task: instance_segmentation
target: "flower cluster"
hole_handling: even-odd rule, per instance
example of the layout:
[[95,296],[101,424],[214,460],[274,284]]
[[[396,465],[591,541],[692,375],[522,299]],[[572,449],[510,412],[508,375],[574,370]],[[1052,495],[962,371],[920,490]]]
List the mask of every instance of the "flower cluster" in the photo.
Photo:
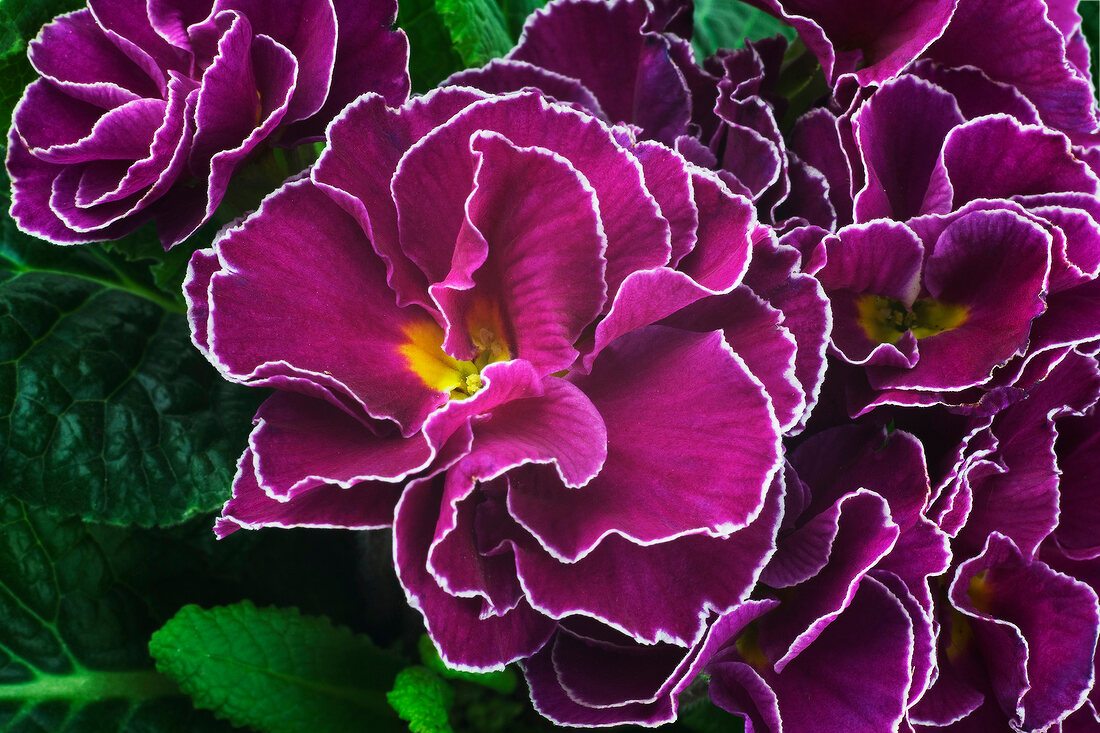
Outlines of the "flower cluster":
[[[793,27],[800,39],[768,38],[697,61],[691,48],[690,0],[555,0],[532,15],[508,56],[455,74],[429,93],[409,98],[403,35],[390,31],[392,4],[298,3],[302,17],[269,17],[237,2],[151,13],[138,24],[115,5],[98,2],[47,27],[30,52],[43,78],[29,88],[12,126],[13,215],[24,227],[63,242],[103,239],[156,217],[171,244],[211,215],[233,170],[258,144],[308,141],[329,120],[322,156],[192,257],[184,288],[194,343],[227,380],[273,390],[259,409],[216,534],[266,527],[391,528],[396,575],[446,663],[481,672],[519,661],[538,711],[566,725],[661,724],[675,719],[680,695],[704,672],[712,700],[755,731],[1098,730],[1100,410],[1100,130],[1076,4],[1062,0],[752,0]],[[87,52],[84,66],[61,64],[56,48],[65,38]]]

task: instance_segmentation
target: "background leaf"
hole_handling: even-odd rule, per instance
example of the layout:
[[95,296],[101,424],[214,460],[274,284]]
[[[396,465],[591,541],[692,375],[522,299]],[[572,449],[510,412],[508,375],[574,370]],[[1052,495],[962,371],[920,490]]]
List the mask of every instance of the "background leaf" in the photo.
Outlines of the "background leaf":
[[7,733],[178,733],[188,731],[230,732],[232,728],[206,711],[196,711],[174,682],[156,672],[147,648],[149,636],[186,603],[223,604],[250,597],[262,603],[295,603],[313,613],[328,613],[343,623],[361,619],[365,614],[355,575],[356,540],[354,534],[307,530],[239,534],[220,542],[214,539],[209,515],[170,529],[123,528],[95,525],[32,508],[13,498],[0,498],[0,731]]
[[390,708],[385,698],[402,664],[377,649],[368,637],[331,624],[326,618],[301,615],[297,609],[258,608],[246,600],[238,604],[206,610],[189,604],[152,636],[149,649],[160,671],[176,680],[199,707],[210,709],[237,725],[249,725],[269,733],[359,730],[369,720],[372,731],[401,731],[404,727]]
[[702,60],[721,48],[739,48],[744,46],[745,37],[753,40],[773,36],[778,33],[793,41],[796,36],[793,28],[767,13],[735,0],[695,0],[694,23],[692,44],[698,59]]
[[418,649],[423,665],[440,676],[449,679],[459,679],[483,686],[493,690],[503,695],[509,695],[517,689],[517,677],[515,671],[510,667],[495,672],[477,673],[454,669],[446,666],[428,635],[421,634],[418,644]]
[[514,42],[518,40],[528,16],[536,10],[546,5],[547,0],[497,0],[500,8],[505,19],[510,36]]
[[0,488],[21,499],[67,515],[120,524],[167,525],[219,508],[225,499],[260,393],[223,380],[190,343],[189,329],[175,302],[157,291],[140,270],[94,246],[58,247],[39,242],[18,232],[9,217],[0,222]]
[[18,499],[0,499],[0,731],[7,733],[39,732],[64,733],[152,730],[165,732],[223,730],[209,714],[195,712],[171,681],[154,671],[143,646],[152,622],[137,589],[123,581],[127,568],[114,566],[91,528],[76,520],[64,520],[42,511],[30,512]]
[[409,36],[410,52],[409,68],[413,93],[423,93],[433,88],[446,77],[463,68],[462,60],[452,47],[450,33],[436,9],[434,0],[400,0],[398,13],[397,24]]
[[509,33],[507,22],[496,0],[435,0],[436,8],[449,31],[453,46],[464,63],[470,67],[480,66],[495,58],[503,56],[512,48],[513,40]]
[[448,717],[448,712],[454,700],[454,692],[446,682],[428,668],[420,666],[412,666],[401,670],[395,680],[393,688],[386,696],[387,700],[402,720],[407,720],[410,733],[453,733]]

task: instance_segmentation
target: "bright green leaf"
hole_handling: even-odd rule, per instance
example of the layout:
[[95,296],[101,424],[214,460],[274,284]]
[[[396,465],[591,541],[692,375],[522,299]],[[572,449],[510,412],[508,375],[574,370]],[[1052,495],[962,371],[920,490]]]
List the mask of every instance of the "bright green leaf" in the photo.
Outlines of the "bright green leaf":
[[480,66],[495,58],[503,56],[512,48],[513,44],[504,15],[496,0],[435,0],[435,6],[449,32],[454,48],[467,66]]
[[430,90],[446,77],[462,68],[462,61],[451,45],[451,39],[446,26],[436,9],[434,0],[402,0],[399,4],[397,24],[409,36],[410,50],[409,68],[413,92],[421,93]]
[[176,681],[198,707],[205,708],[237,725],[249,725],[267,733],[370,730],[374,732],[399,731],[403,728],[386,701],[386,691],[390,690],[401,664],[376,648],[368,637],[334,625],[327,618],[301,615],[296,609],[259,608],[248,601],[206,610],[194,605],[186,606],[152,637],[149,648],[159,670]]
[[103,548],[127,530],[92,527],[78,520],[57,518],[44,511],[30,512],[18,499],[0,498],[0,730],[4,733],[96,733],[149,731],[170,732],[224,730],[207,712],[194,711],[173,681],[155,672],[143,646],[156,621],[149,616],[149,603],[138,595],[149,589],[129,576],[129,567]]
[[454,700],[454,692],[446,682],[426,667],[414,666],[403,669],[397,676],[392,690],[386,696],[389,703],[402,720],[408,721],[410,733],[453,733],[448,718],[448,712]]
[[743,46],[745,39],[756,40],[780,33],[792,41],[796,36],[793,29],[773,16],[736,0],[695,0],[693,46],[698,59],[702,60],[721,48],[739,48]]
[[443,662],[430,638],[425,634],[420,637],[418,644],[418,650],[423,664],[431,670],[448,679],[459,679],[475,683],[505,695],[511,694],[517,687],[517,678],[515,673],[510,667],[496,672],[478,673],[452,669]]

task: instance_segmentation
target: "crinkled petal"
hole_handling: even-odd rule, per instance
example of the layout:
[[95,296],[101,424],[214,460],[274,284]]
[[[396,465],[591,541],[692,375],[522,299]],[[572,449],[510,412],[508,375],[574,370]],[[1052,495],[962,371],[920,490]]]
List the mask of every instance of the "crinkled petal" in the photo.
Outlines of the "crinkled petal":
[[29,44],[28,55],[36,71],[70,96],[108,109],[134,99],[160,97],[160,90],[154,80],[110,41],[89,10],[83,9],[59,17],[44,26],[37,37]]
[[784,551],[783,544],[813,539],[815,545],[824,539],[827,543],[818,545],[817,552],[828,559],[814,563],[820,567],[818,572],[792,589],[782,605],[769,614],[767,623],[761,627],[759,637],[760,647],[768,658],[774,661],[776,671],[781,673],[786,665],[799,656],[849,606],[865,574],[891,551],[900,533],[896,524],[891,521],[886,501],[870,491],[861,489],[839,499],[833,506],[806,524],[807,532],[798,531],[781,541],[775,557],[778,561]]
[[424,615],[428,633],[448,666],[474,671],[501,669],[508,663],[530,657],[548,641],[556,625],[552,620],[534,611],[522,598],[516,607],[502,615],[481,616],[481,599],[455,596],[444,591],[430,571],[427,561],[443,499],[443,476],[432,479],[417,479],[409,484],[397,506],[394,523],[394,559],[398,575],[410,604]]
[[[590,375],[572,380],[592,401],[608,426],[608,459],[601,473],[581,490],[565,489],[552,474],[532,469],[514,477],[509,499],[509,511],[556,556],[569,562],[585,555],[611,532],[647,544],[694,532],[723,536],[749,523],[761,511],[764,494],[780,464],[778,427],[767,396],[718,333],[696,334],[652,325],[619,338],[601,353]],[[707,412],[686,412],[684,404],[709,405]]]
[[963,123],[964,119],[954,96],[914,76],[906,75],[883,85],[853,117],[867,178],[865,187],[855,196],[855,221],[867,221],[883,217],[903,221],[923,213],[945,213],[951,209],[952,191],[945,171],[937,163],[943,141],[950,130]]
[[[1050,126],[1076,133],[1095,132],[1097,125],[1096,106],[1091,87],[1087,79],[1066,62],[1065,42],[1063,36],[1047,17],[1047,3],[1042,0],[1008,0],[994,5],[976,0],[961,0],[950,24],[939,40],[928,49],[928,56],[949,66],[977,66],[995,80],[1012,84],[1035,103],[1044,121]],[[1005,48],[1011,48],[1013,53],[1004,53]]]
[[1093,662],[1100,622],[1096,593],[1085,584],[1054,571],[1041,561],[1026,562],[1010,539],[993,532],[981,554],[960,566],[948,592],[955,607],[971,618],[977,644],[984,655],[996,698],[1015,726],[1031,730],[1042,729],[1076,709],[1083,702],[1092,682]]
[[[451,276],[431,290],[449,324],[444,349],[459,358],[470,359],[475,355],[479,312],[486,304],[499,309],[507,334],[501,334],[513,356],[527,360],[546,375],[569,367],[577,357],[573,346],[583,330],[601,311],[606,297],[603,275],[604,240],[594,189],[562,156],[541,148],[519,148],[498,134],[484,131],[471,140],[471,148],[479,158],[474,190],[466,203],[468,221],[481,237],[459,237]],[[474,273],[463,271],[463,262],[483,263]],[[459,249],[472,240],[472,250],[469,254]]]
[[442,367],[442,331],[430,314],[416,307],[398,308],[384,280],[384,267],[358,225],[307,179],[288,184],[264,201],[259,212],[217,242],[217,252],[223,268],[211,277],[209,289],[208,349],[225,375],[239,381],[263,385],[278,376],[302,376],[360,405],[368,415],[395,419],[407,436],[417,431],[430,412],[447,401],[447,390],[430,379],[434,366]]
[[1072,154],[1069,140],[1063,134],[1038,126],[1021,124],[1007,115],[993,115],[968,122],[952,130],[947,136],[943,149],[943,162],[953,189],[954,209],[978,198],[1006,198],[1010,196],[1075,191],[1095,195],[1100,188],[1097,176],[1081,161]]
[[421,434],[404,439],[398,435],[385,435],[385,428],[366,425],[330,403],[300,394],[280,391],[275,393],[260,406],[249,442],[254,458],[256,478],[267,493],[274,497],[290,497],[318,485],[330,484],[345,488],[366,481],[397,481],[427,466],[435,453]]
[[494,59],[482,67],[457,72],[441,82],[441,86],[462,86],[475,88],[493,94],[501,94],[531,88],[537,90],[559,102],[573,105],[588,112],[601,119],[608,121],[597,99],[579,80],[525,61],[504,58]]
[[611,121],[634,124],[641,128],[644,137],[670,142],[685,129],[690,117],[690,97],[685,79],[670,56],[669,43],[662,35],[642,31],[649,14],[649,4],[638,0],[620,0],[614,3],[585,0],[570,2],[559,0],[532,14],[524,26],[520,40],[507,58],[529,62],[576,79],[592,92]]
[[386,281],[398,296],[398,304],[430,304],[425,276],[402,250],[399,244],[397,214],[390,188],[391,179],[402,156],[416,141],[476,100],[484,98],[483,93],[461,87],[438,90],[418,98],[398,110],[388,109],[386,98],[369,92],[348,106],[331,124],[328,131],[328,146],[311,170],[311,179],[349,214],[357,220],[378,254],[386,264]]
[[[548,615],[559,619],[574,615],[591,616],[645,644],[664,642],[690,647],[702,637],[712,612],[724,613],[746,598],[774,545],[774,537],[781,514],[782,482],[777,478],[772,484],[764,508],[754,522],[726,539],[697,534],[643,547],[615,534],[605,538],[586,556],[574,563],[562,563],[543,550],[532,538],[525,538],[516,545],[516,569],[530,604]],[[683,582],[693,567],[711,567],[710,581],[685,587]]]
[[354,529],[374,529],[392,525],[394,510],[402,489],[398,483],[369,481],[346,488],[329,485],[320,485],[298,493],[287,501],[274,499],[260,487],[255,475],[253,453],[250,448],[242,455],[233,486],[233,496],[225,505],[215,525],[215,532],[220,539],[239,529],[310,527]]
[[[393,198],[397,207],[401,248],[424,272],[429,283],[441,282],[450,269],[453,244],[465,219],[465,199],[473,184],[477,159],[469,151],[469,141],[480,129],[497,131],[518,147],[538,146],[563,154],[596,192],[607,241],[607,291],[613,294],[624,277],[632,271],[667,264],[671,252],[669,224],[660,215],[656,202],[644,187],[641,164],[626,150],[619,146],[608,128],[595,119],[563,106],[550,104],[538,94],[523,92],[474,103],[421,139],[402,157],[393,181]],[[631,217],[621,216],[623,211],[631,211]]]

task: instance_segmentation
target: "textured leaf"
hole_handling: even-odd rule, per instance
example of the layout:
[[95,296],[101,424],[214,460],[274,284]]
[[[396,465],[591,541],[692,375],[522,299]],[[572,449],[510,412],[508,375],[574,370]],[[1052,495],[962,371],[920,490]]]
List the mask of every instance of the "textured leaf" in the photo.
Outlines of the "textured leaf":
[[493,59],[507,54],[513,44],[504,15],[496,0],[435,0],[435,6],[450,34],[453,46],[464,63],[469,66],[480,66]]
[[389,703],[402,720],[408,721],[410,733],[453,733],[448,718],[448,711],[454,701],[454,692],[446,682],[426,667],[414,666],[403,669],[397,676],[393,689],[386,696]]
[[7,216],[0,223],[0,489],[34,505],[47,506],[62,514],[119,524],[168,525],[217,508],[224,502],[260,393],[225,382],[194,348],[179,304],[152,285],[148,272],[94,246],[57,247],[22,235]]
[[139,595],[148,590],[129,576],[128,567],[103,549],[126,530],[91,527],[74,519],[60,519],[42,510],[31,513],[18,499],[0,499],[0,731],[7,733],[108,733],[112,731],[156,731],[165,733],[227,730],[207,713],[194,710],[172,681],[154,670],[143,645],[157,620],[151,618],[148,604]]
[[[40,27],[57,15],[83,7],[85,3],[78,0],[3,0],[0,4],[0,60],[5,60],[12,56],[21,54],[26,47],[25,39],[34,38]],[[0,76],[3,85],[7,86],[7,77]]]
[[704,59],[720,48],[739,48],[743,46],[745,39],[756,40],[780,33],[792,41],[797,36],[792,28],[769,14],[735,0],[695,0],[693,44],[697,58]]
[[452,47],[450,33],[436,9],[434,0],[402,0],[399,4],[397,24],[409,36],[410,48],[409,68],[413,92],[423,93],[437,86],[440,81],[463,67],[462,61]]
[[377,649],[368,637],[331,624],[326,618],[301,615],[297,609],[258,608],[248,601],[206,610],[194,605],[186,606],[152,637],[149,648],[159,670],[177,681],[198,707],[206,708],[237,725],[249,725],[269,733],[360,730],[368,720],[372,731],[399,731],[403,729],[384,697],[394,681],[401,664]]

